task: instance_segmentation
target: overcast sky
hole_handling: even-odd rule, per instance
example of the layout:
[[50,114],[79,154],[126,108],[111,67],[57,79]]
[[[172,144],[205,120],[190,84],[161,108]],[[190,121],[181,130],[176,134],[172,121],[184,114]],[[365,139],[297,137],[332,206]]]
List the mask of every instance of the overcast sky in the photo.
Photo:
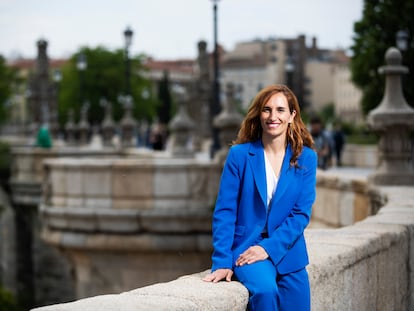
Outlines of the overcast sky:
[[[110,49],[123,48],[124,44],[123,32],[128,25],[134,32],[131,54],[145,53],[159,59],[194,58],[197,54],[197,41],[206,40],[210,51],[213,45],[213,2],[209,0],[52,0],[0,0],[0,54],[9,57],[19,54],[24,57],[36,57],[36,41],[41,38],[45,39],[49,42],[48,55],[53,58],[68,57],[82,46],[94,47],[101,45]],[[317,37],[319,48],[348,48],[352,44],[353,24],[362,18],[363,0],[220,0],[218,4],[218,16],[219,42],[226,50],[231,50],[237,42],[248,41],[256,38],[265,39],[271,37],[295,37],[300,34],[305,34],[309,41],[312,36]]]

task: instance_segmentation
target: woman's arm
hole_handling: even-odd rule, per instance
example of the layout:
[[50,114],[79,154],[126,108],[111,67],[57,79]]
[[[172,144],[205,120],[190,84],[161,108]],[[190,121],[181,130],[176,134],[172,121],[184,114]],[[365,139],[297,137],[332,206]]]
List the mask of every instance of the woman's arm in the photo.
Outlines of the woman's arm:
[[239,169],[239,165],[235,150],[235,149],[231,147],[224,166],[221,178],[219,190],[213,215],[213,222],[212,229],[213,241],[212,270],[213,272],[218,269],[232,269],[233,263],[232,247],[234,239],[235,226],[237,213],[238,197],[240,184]]

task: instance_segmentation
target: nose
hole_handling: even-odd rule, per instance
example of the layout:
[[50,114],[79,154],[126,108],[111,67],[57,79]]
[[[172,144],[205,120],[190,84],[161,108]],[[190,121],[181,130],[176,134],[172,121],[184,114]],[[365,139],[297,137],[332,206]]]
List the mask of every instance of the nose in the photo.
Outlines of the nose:
[[270,115],[271,120],[275,120],[279,117],[278,116],[277,110],[272,109]]

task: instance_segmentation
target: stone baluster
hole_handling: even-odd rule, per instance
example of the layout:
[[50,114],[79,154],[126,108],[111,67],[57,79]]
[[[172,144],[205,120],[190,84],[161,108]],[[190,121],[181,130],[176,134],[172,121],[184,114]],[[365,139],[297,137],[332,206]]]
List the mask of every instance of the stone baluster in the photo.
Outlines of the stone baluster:
[[113,139],[115,132],[115,123],[112,117],[112,104],[108,101],[105,99],[101,99],[100,104],[104,107],[105,111],[105,116],[102,125],[102,130],[103,144],[104,146],[109,147],[113,146]]
[[220,141],[221,149],[216,153],[215,158],[220,161],[224,161],[231,143],[236,137],[239,128],[243,119],[242,115],[238,112],[236,108],[235,95],[235,86],[231,83],[226,84],[226,100],[223,104],[222,110],[219,115],[216,116],[213,121],[213,125],[218,128],[220,133],[219,136]]
[[74,113],[73,109],[70,109],[68,113],[68,119],[65,125],[66,135],[66,144],[69,145],[75,145],[76,143],[76,137],[77,127],[74,121]]
[[80,121],[78,126],[79,134],[79,141],[80,145],[84,145],[88,144],[89,137],[90,127],[87,116],[88,111],[89,107],[89,103],[85,102],[81,109],[81,114]]
[[414,109],[408,105],[403,95],[401,81],[402,74],[408,73],[408,68],[402,65],[402,56],[398,49],[392,47],[387,50],[385,55],[386,65],[379,68],[379,73],[384,74],[386,78],[385,85],[385,93],[379,106],[370,112],[367,119],[368,123],[371,127],[380,137],[378,148],[378,161],[376,171],[368,178],[372,183],[382,185],[414,185],[414,173],[412,153],[412,143],[410,140],[410,133],[414,128]]
[[124,109],[124,115],[120,123],[121,127],[121,143],[123,148],[126,148],[135,146],[135,141],[134,136],[137,124],[132,115],[133,105],[133,98],[129,95],[124,96],[120,96],[119,100],[122,105]]
[[187,93],[184,87],[176,85],[173,88],[174,95],[176,96],[179,106],[178,112],[170,122],[169,124],[169,128],[171,132],[171,142],[170,149],[173,156],[182,157],[194,157],[194,152],[190,145],[191,131],[194,129],[195,125],[193,121],[188,114],[186,106],[189,98]]

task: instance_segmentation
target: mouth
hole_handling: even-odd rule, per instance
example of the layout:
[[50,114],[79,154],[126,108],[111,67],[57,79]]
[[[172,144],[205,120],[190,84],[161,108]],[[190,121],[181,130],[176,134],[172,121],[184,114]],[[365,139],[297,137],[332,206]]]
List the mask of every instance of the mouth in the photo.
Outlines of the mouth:
[[273,122],[268,122],[266,123],[268,127],[273,128],[275,128],[279,126],[280,124],[281,123]]

